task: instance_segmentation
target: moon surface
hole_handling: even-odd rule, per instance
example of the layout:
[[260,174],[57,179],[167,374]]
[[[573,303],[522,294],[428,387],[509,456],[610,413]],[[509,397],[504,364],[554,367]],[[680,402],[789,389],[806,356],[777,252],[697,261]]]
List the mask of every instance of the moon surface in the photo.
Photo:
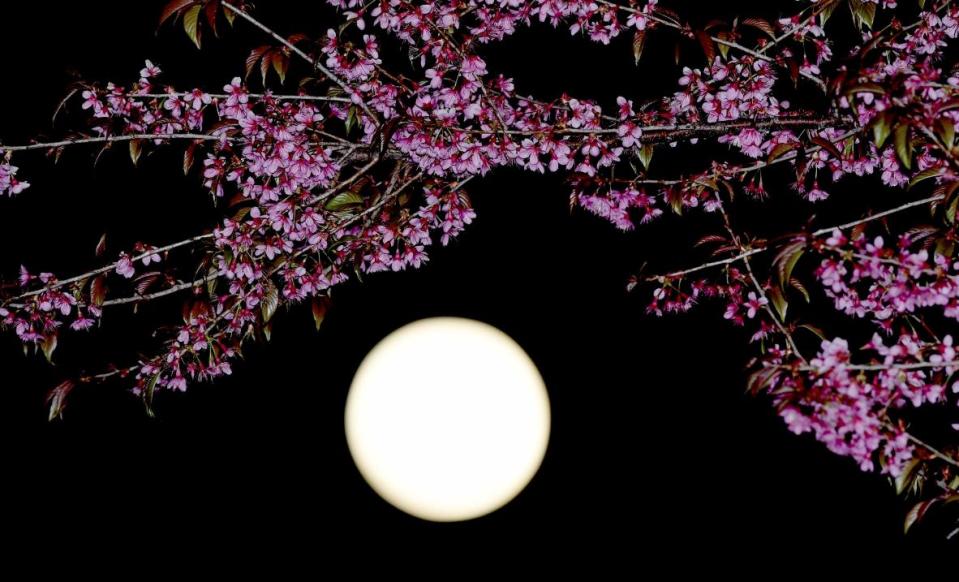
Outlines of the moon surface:
[[349,450],[362,476],[383,499],[404,512],[426,520],[443,522],[467,520],[485,515],[510,502],[529,483],[543,461],[549,438],[551,419],[549,400],[544,381],[530,358],[513,339],[490,325],[463,318],[430,318],[403,326],[378,343],[362,362],[351,385],[345,409],[345,429]]

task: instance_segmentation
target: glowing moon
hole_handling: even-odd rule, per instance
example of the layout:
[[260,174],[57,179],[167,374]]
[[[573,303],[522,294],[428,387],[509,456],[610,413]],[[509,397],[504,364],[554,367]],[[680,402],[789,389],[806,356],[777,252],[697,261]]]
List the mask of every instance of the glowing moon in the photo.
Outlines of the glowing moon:
[[413,516],[432,521],[460,521],[485,515],[508,503],[530,482],[544,458],[550,431],[550,405],[544,382],[530,358],[508,335],[486,324],[461,318],[431,318],[408,324],[383,339],[366,357],[356,373],[346,402],[345,425],[348,445],[356,465],[370,486],[389,503]]

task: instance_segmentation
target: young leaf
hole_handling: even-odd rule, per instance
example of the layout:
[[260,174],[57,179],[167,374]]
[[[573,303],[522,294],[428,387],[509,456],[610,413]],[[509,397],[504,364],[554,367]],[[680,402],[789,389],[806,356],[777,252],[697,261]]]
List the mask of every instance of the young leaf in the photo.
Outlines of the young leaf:
[[747,18],[742,21],[742,25],[751,27],[761,31],[769,36],[773,41],[776,37],[774,29],[769,22],[761,18]]
[[188,6],[194,3],[196,0],[172,0],[162,9],[158,25],[160,26],[175,14],[181,11]]
[[190,8],[184,13],[183,22],[183,26],[186,33],[199,50],[201,47],[201,32],[199,26],[199,17],[202,6],[196,5]]
[[935,504],[941,500],[937,497],[920,502],[913,506],[907,514],[904,521],[904,533],[908,533],[912,526],[920,520],[928,511]]
[[770,163],[781,157],[787,153],[800,147],[799,144],[793,143],[780,143],[773,148],[767,158],[767,163]]
[[894,143],[897,154],[905,169],[911,169],[912,163],[912,150],[909,138],[910,127],[906,124],[900,124],[895,128],[894,135]]
[[943,168],[928,168],[914,176],[909,183],[908,188],[911,189],[919,183],[925,180],[939,176],[943,173]]
[[208,23],[215,36],[218,36],[216,19],[220,6],[220,0],[209,0],[205,7],[205,15]]
[[805,251],[805,240],[798,240],[792,242],[784,247],[777,255],[774,260],[774,264],[776,268],[779,279],[781,285],[785,285],[792,277],[792,272],[795,266]]
[[325,318],[329,307],[330,301],[329,297],[318,297],[313,299],[312,304],[312,312],[314,319],[316,330],[319,331]]
[[832,155],[838,160],[842,160],[843,156],[839,149],[838,149],[834,143],[821,137],[818,136],[811,139],[812,142],[824,149]]
[[883,112],[875,117],[871,124],[873,130],[874,142],[877,148],[881,148],[890,134],[890,117],[887,112]]
[[272,57],[272,65],[274,70],[280,78],[281,84],[285,84],[286,75],[289,65],[289,57],[281,51],[275,51]]
[[106,249],[106,233],[104,233],[99,240],[95,248],[95,256],[99,257],[103,255]]
[[779,286],[772,286],[769,291],[769,298],[781,320],[785,320],[786,313],[788,308],[788,303]]
[[43,353],[48,362],[52,364],[52,356],[57,347],[58,342],[57,333],[47,336],[40,342],[40,346]]
[[90,291],[90,300],[92,304],[99,307],[103,305],[106,293],[106,276],[101,274],[92,280]]
[[646,38],[646,30],[638,30],[634,35],[632,45],[635,64],[638,65],[640,61],[644,49]]
[[142,153],[142,144],[141,140],[131,140],[129,143],[129,152],[133,165],[137,166]]
[[951,119],[943,116],[938,119],[935,124],[936,133],[940,138],[945,146],[950,149],[954,146],[955,138],[955,125]]
[[248,80],[257,63],[260,61],[271,47],[268,45],[264,45],[253,49],[247,57],[245,64],[245,79]]
[[279,303],[279,292],[275,285],[271,282],[268,286],[267,290],[261,301],[261,310],[264,323],[269,323],[275,313]]
[[331,211],[336,212],[347,208],[363,204],[363,198],[355,192],[347,191],[339,194],[326,203],[325,209]]
[[652,144],[644,144],[643,147],[638,150],[638,156],[645,169],[647,170],[649,169],[654,152],[654,148]]
[[194,163],[196,150],[198,146],[197,142],[193,142],[185,149],[183,161],[183,169],[184,175],[188,174]]
[[153,403],[155,391],[160,376],[160,372],[156,372],[146,384],[143,394],[143,400],[147,415],[151,418],[155,418],[155,414],[153,410]]
[[48,421],[52,421],[57,418],[62,418],[63,411],[66,407],[66,398],[76,385],[74,381],[70,380],[66,380],[51,390],[46,397],[46,401],[49,405]]
[[704,31],[698,29],[695,33],[697,39],[703,49],[708,64],[712,64],[716,57],[716,50],[714,41],[710,38],[712,37]]

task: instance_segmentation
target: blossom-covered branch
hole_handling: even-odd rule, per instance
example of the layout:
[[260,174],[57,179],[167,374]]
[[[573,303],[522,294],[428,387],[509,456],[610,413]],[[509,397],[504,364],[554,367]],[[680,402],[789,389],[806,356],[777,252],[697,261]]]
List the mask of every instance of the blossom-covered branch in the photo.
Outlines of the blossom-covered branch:
[[[217,93],[159,85],[161,69],[148,60],[133,84],[84,84],[74,92],[87,116],[86,126],[58,141],[0,148],[0,196],[21,195],[29,186],[14,163],[33,150],[57,154],[67,146],[127,144],[134,163],[148,148],[183,146],[185,171],[197,167],[205,191],[226,210],[219,221],[191,239],[159,246],[143,243],[111,252],[103,267],[64,278],[22,267],[16,287],[0,289],[0,325],[13,331],[25,345],[52,358],[60,340],[99,324],[102,309],[189,294],[181,325],[159,331],[153,357],[65,381],[51,393],[51,417],[58,417],[76,385],[122,379],[151,408],[155,394],[231,373],[230,364],[250,338],[270,338],[273,316],[281,306],[308,303],[319,327],[330,303],[330,290],[353,276],[420,267],[433,244],[449,244],[475,217],[463,184],[504,167],[566,176],[571,204],[628,231],[654,220],[676,220],[701,211],[719,218],[698,244],[712,253],[698,266],[630,280],[629,289],[651,282],[650,314],[684,311],[709,298],[723,303],[725,320],[747,328],[757,356],[750,363],[749,389],[767,394],[791,431],[812,434],[831,451],[889,475],[901,490],[923,491],[923,503],[958,495],[956,424],[928,427],[916,410],[957,410],[956,356],[948,330],[959,318],[959,261],[957,254],[959,79],[952,47],[959,34],[959,9],[947,0],[897,8],[892,0],[849,0],[851,18],[833,17],[838,0],[803,1],[775,23],[752,15],[696,26],[685,4],[663,0],[483,0],[390,1],[327,0],[340,14],[321,37],[281,36],[240,0],[173,0],[162,12],[161,22],[177,21],[199,47],[202,28],[224,18],[254,26],[274,44],[253,48],[244,68],[287,79],[291,57],[299,58],[323,78],[309,78],[297,95],[252,93],[239,75]],[[546,101],[517,91],[526,82],[493,72],[484,57],[486,46],[543,23],[603,44],[629,33],[637,63],[649,45],[693,42],[671,91],[637,108],[630,94],[606,104],[569,95]],[[836,226],[812,230],[814,204],[840,194],[842,182],[873,190],[921,190],[882,212],[870,206]],[[809,210],[797,231],[756,238],[742,207],[798,194]],[[384,42],[401,43],[410,57],[408,65],[386,64],[379,54]],[[680,157],[684,173],[669,170]]]

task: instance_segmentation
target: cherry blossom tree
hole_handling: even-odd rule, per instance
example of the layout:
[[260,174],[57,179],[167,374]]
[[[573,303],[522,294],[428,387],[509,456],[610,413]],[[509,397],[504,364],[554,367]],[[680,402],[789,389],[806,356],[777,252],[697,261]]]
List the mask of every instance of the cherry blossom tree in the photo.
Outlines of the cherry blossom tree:
[[[155,394],[226,375],[249,339],[270,338],[272,319],[280,306],[309,302],[318,329],[330,304],[331,289],[355,276],[421,267],[434,244],[446,245],[474,220],[466,185],[503,166],[566,176],[570,203],[626,232],[649,222],[705,214],[715,226],[698,240],[704,262],[661,273],[637,272],[626,284],[628,291],[648,296],[648,312],[656,316],[689,310],[701,302],[718,304],[725,320],[748,329],[755,356],[749,364],[748,391],[765,394],[793,433],[810,434],[833,452],[885,476],[913,502],[906,529],[929,511],[959,500],[959,362],[952,332],[959,317],[959,266],[956,215],[959,204],[959,74],[954,67],[959,8],[947,0],[803,0],[790,4],[791,15],[772,22],[749,15],[696,27],[665,0],[327,0],[339,17],[321,37],[280,36],[243,0],[172,0],[161,10],[160,25],[181,27],[199,49],[205,37],[234,26],[252,26],[264,37],[235,76],[199,89],[164,85],[161,67],[147,60],[133,83],[77,84],[67,97],[85,111],[87,124],[58,141],[0,146],[0,195],[30,196],[24,167],[32,151],[58,158],[66,148],[124,146],[134,163],[149,149],[180,146],[185,173],[194,173],[225,214],[220,222],[186,240],[143,242],[111,253],[101,240],[102,267],[85,273],[57,275],[21,267],[17,284],[0,289],[0,325],[50,360],[61,339],[98,326],[104,310],[180,294],[187,298],[180,322],[159,332],[155,353],[65,380],[49,393],[50,419],[61,416],[69,395],[78,385],[117,381],[143,400],[150,415]],[[670,93],[640,104],[625,96],[607,104],[567,95],[548,101],[519,92],[523,83],[489,70],[483,48],[532,26],[559,27],[604,45],[626,34],[638,63],[646,52],[684,47],[682,72]],[[834,225],[815,219],[816,202],[841,194],[842,183],[898,191],[899,205],[869,208]],[[801,197],[802,226],[760,236],[751,219],[769,198]],[[256,73],[265,87],[297,85],[296,92],[251,91],[246,80]],[[687,160],[682,172],[666,172],[659,158]],[[380,54],[398,47],[410,58],[400,66]],[[304,64],[302,78],[287,80],[294,59]]]

